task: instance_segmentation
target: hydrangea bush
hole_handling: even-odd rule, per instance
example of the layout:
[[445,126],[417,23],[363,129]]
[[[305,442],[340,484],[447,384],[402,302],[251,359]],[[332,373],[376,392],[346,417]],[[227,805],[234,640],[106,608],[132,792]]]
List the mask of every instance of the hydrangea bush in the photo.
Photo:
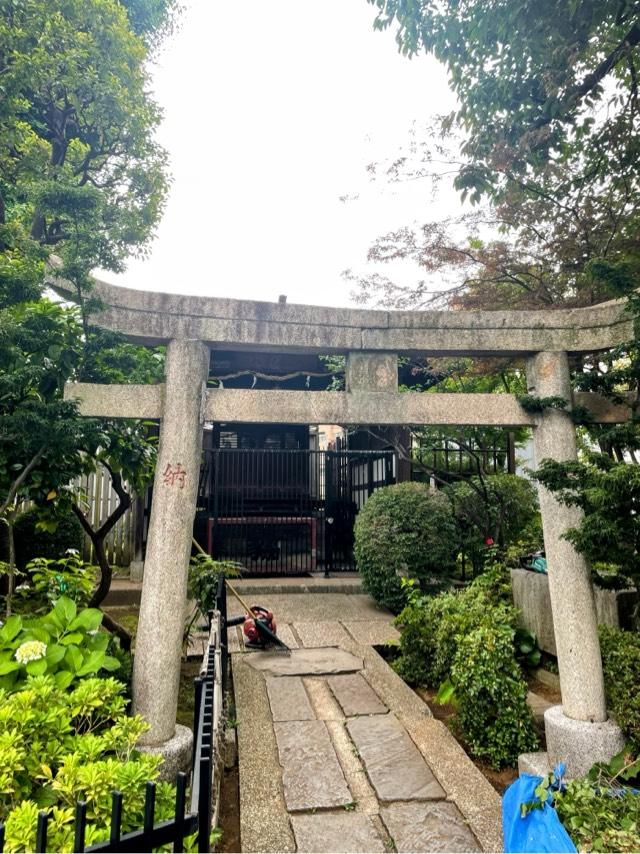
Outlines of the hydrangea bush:
[[0,688],[8,692],[19,689],[30,676],[51,675],[57,687],[63,689],[70,687],[83,677],[95,675],[102,671],[112,672],[121,668],[118,659],[108,654],[110,635],[100,629],[104,614],[98,609],[84,609],[79,611],[74,601],[64,596],[59,598],[50,612],[41,617],[26,618],[16,615],[9,618],[0,630]]

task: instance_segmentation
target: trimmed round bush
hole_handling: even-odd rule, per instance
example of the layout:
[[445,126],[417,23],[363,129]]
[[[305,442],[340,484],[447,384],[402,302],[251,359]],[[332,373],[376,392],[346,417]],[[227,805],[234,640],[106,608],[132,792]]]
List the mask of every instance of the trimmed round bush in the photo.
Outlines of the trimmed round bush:
[[374,492],[356,518],[354,552],[358,570],[362,576],[364,588],[378,603],[397,613],[406,603],[406,595],[400,582],[403,577],[417,579],[423,588],[454,569],[457,551],[457,533],[451,505],[446,496],[421,483],[409,482],[382,488]]

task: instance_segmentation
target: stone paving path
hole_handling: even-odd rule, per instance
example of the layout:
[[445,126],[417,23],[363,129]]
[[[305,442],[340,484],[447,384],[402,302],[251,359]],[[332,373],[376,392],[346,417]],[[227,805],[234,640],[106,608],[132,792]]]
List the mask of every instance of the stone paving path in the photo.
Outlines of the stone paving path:
[[[241,631],[230,633],[239,748],[242,851],[357,852],[466,852],[500,849],[499,798],[440,722],[434,720],[427,708],[371,647],[397,637],[389,614],[377,608],[366,595],[313,592],[309,594],[265,594],[260,598],[277,614],[279,635],[293,650],[291,657],[244,650]],[[230,613],[241,612],[230,603]]]

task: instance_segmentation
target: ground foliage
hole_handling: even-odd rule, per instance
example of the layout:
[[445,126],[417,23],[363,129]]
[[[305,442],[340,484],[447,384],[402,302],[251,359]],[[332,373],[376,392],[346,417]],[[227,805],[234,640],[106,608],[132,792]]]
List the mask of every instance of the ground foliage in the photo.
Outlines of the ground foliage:
[[629,741],[628,750],[640,759],[640,636],[637,632],[621,630],[603,625],[599,627],[600,648],[601,646],[607,705]]
[[457,709],[457,725],[470,752],[497,768],[515,763],[520,753],[535,749],[538,743],[530,710],[526,703],[527,686],[517,659],[517,612],[511,601],[508,571],[500,564],[495,563],[463,590],[443,592],[436,596],[423,596],[414,591],[410,592],[410,602],[396,619],[401,631],[400,656],[393,666],[407,682],[438,689],[441,702],[455,702]]
[[[52,811],[49,827],[48,844],[53,851],[73,851],[73,833],[76,802],[81,799],[87,802],[87,845],[108,839],[111,814],[111,791],[122,791],[124,802],[122,832],[143,826],[145,781],[157,779],[161,757],[138,753],[134,745],[148,726],[139,716],[127,717],[122,684],[113,679],[85,678],[70,691],[59,689],[51,676],[31,676],[21,690],[10,694],[0,690],[0,817],[5,823],[5,851],[34,851],[38,812],[43,808]],[[175,796],[173,786],[159,782],[156,791],[156,819],[171,818]]]
[[579,508],[585,513],[579,525],[568,530],[564,536],[591,562],[599,583],[618,587],[632,585],[636,590],[640,589],[640,523],[638,517],[640,506],[640,466],[623,463],[616,463],[606,454],[590,453],[585,461],[564,461],[543,460],[535,474],[537,480],[555,493],[562,503]]

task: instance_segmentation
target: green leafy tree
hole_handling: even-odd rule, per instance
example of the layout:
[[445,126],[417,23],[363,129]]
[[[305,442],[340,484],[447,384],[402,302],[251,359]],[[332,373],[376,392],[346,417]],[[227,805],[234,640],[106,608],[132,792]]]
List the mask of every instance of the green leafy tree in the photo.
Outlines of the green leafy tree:
[[[155,440],[146,424],[138,421],[90,419],[80,417],[74,402],[62,400],[65,383],[70,380],[149,382],[161,379],[163,367],[163,353],[130,346],[113,334],[89,328],[87,338],[79,310],[44,300],[19,306],[8,312],[16,322],[13,336],[0,351],[0,515],[10,527],[10,579],[15,561],[13,527],[26,502],[36,502],[40,527],[54,529],[64,515],[73,512],[93,543],[96,561],[100,569],[100,581],[89,603],[96,608],[103,600],[110,589],[112,570],[106,556],[105,538],[132,503],[130,489],[141,494],[152,478],[156,456]],[[119,498],[105,521],[95,528],[83,497],[72,482],[80,475],[92,472],[103,465],[110,473],[114,490]],[[106,627],[120,631],[115,623],[105,615]],[[131,640],[123,632],[119,632],[125,645]]]
[[603,584],[612,576],[619,582],[631,582],[636,589],[640,589],[640,521],[638,515],[640,508],[640,466],[616,463],[606,454],[591,454],[587,461],[564,461],[542,460],[535,478],[553,492],[565,504],[581,508],[585,514],[579,526],[568,530],[566,537],[593,565]]
[[[43,282],[44,262],[54,250],[61,260],[61,270],[80,289],[87,287],[89,270],[98,265],[115,271],[121,268],[124,258],[146,244],[160,215],[166,191],[165,154],[153,137],[161,114],[149,96],[145,44],[132,32],[125,8],[116,0],[34,0],[28,3],[6,0],[0,11],[0,60],[4,95],[0,112],[0,250],[4,256],[0,269],[0,299],[32,297]],[[147,3],[147,19],[156,10],[172,4]],[[131,13],[142,17],[145,4],[131,3]]]
[[452,0],[437,4],[423,2],[407,3],[402,0],[368,0],[379,9],[374,25],[378,30],[396,25],[398,46],[408,57],[424,50],[444,63],[461,106],[452,118],[467,134],[464,151],[470,158],[469,166],[458,178],[457,185],[477,199],[486,192],[493,194],[507,186],[500,174],[525,182],[551,165],[571,161],[578,167],[576,174],[597,181],[616,164],[620,178],[624,162],[630,164],[637,156],[637,69],[640,38],[640,12],[634,0],[545,0],[533,4],[522,0],[508,0],[500,3],[477,0],[461,4]]

